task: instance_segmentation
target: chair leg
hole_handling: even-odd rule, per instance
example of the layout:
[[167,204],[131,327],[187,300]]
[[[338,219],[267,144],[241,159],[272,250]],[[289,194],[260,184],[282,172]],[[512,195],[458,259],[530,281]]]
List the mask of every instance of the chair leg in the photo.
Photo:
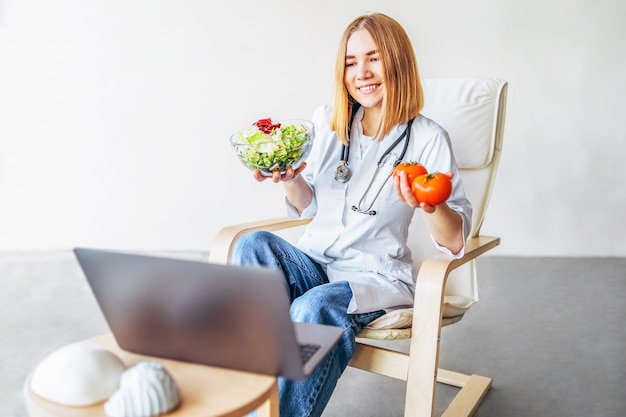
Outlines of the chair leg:
[[[436,378],[436,382],[461,388],[443,413],[441,417],[471,417],[475,413],[478,406],[491,386],[492,379],[490,378],[478,375],[467,375],[439,368]],[[422,416],[432,416],[434,413],[434,406],[435,392],[430,392],[430,385],[428,385],[420,391],[412,390],[415,395],[410,395],[411,389],[407,387],[407,394],[405,407],[405,417]]]
[[[470,375],[466,380],[457,394],[446,410],[442,415],[442,417],[469,417],[474,414],[478,406],[491,386],[492,379],[490,378],[478,375]],[[457,386],[459,385],[453,384],[451,384]]]
[[439,262],[426,262],[422,264],[416,282],[414,312],[407,377],[407,387],[405,403],[405,417],[422,417],[433,416],[440,343],[441,335],[443,293],[448,272],[446,261]]
[[452,371],[439,368],[437,374],[437,382],[461,388],[467,384],[470,380],[470,376],[462,373]]
[[[456,387],[461,389],[450,403],[442,417],[469,417],[474,414],[478,406],[491,386],[492,378],[476,375],[469,375],[438,368],[436,376],[436,382]],[[405,353],[372,346],[365,343],[358,343],[356,352],[349,366],[365,370],[396,379],[407,381],[407,371],[410,356]],[[421,388],[414,385],[412,389],[407,386],[407,400],[405,406],[405,417],[414,416],[432,416],[434,411],[435,383],[433,378],[431,391],[430,380]]]

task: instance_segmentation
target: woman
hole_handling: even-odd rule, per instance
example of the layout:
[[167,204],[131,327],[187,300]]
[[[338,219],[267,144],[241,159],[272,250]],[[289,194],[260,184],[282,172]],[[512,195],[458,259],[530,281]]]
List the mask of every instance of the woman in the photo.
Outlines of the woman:
[[[256,232],[240,238],[233,251],[233,263],[281,268],[286,275],[292,303],[292,320],[340,326],[344,329],[343,337],[311,376],[301,381],[280,380],[280,416],[320,416],[355,350],[355,337],[363,327],[389,310],[413,305],[414,271],[410,252],[406,245],[408,227],[415,209],[420,209],[435,245],[446,253],[462,257],[466,237],[470,229],[471,207],[465,196],[447,133],[434,122],[420,115],[423,104],[423,96],[414,53],[409,37],[399,23],[385,15],[376,13],[358,17],[345,30],[339,46],[336,65],[334,106],[322,106],[314,112],[315,141],[307,162],[296,170],[289,169],[282,176],[277,170],[271,179],[284,184],[288,214],[293,218],[313,218],[295,246],[268,232]],[[390,176],[398,160],[420,162],[431,172],[444,172],[452,178],[453,191],[447,202],[433,207],[417,201],[404,172],[397,178]],[[258,171],[254,177],[259,181],[266,179]]]

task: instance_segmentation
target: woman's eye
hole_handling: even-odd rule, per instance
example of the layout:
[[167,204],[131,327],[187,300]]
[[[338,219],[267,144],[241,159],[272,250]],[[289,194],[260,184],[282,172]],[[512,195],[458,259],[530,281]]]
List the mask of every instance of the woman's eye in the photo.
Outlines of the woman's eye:
[[346,67],[356,66],[355,65],[357,64],[354,62],[346,62]]

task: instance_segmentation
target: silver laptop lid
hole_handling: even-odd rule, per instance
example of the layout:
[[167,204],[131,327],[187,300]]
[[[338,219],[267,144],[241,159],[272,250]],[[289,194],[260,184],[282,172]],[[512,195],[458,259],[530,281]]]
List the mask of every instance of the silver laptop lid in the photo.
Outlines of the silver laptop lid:
[[81,248],[74,251],[108,324],[120,347],[127,351],[159,357],[299,379],[305,377],[294,330],[289,314],[289,300],[283,275],[280,270],[210,264],[205,262],[166,258]]

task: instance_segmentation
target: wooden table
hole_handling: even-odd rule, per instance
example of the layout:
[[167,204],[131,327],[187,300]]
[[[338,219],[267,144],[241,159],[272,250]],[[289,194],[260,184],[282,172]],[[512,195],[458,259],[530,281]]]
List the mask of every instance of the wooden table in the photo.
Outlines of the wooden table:
[[[112,335],[108,334],[86,341],[106,348],[119,357],[128,368],[141,361],[152,360],[160,362],[172,376],[179,388],[181,399],[180,407],[164,416],[172,417],[241,417],[258,408],[258,417],[278,417],[278,387],[276,377],[177,361],[134,354],[121,350]],[[46,400],[33,393],[30,387],[31,374],[27,379],[24,388],[26,406],[30,417],[106,417],[102,403],[87,407],[67,407]]]

